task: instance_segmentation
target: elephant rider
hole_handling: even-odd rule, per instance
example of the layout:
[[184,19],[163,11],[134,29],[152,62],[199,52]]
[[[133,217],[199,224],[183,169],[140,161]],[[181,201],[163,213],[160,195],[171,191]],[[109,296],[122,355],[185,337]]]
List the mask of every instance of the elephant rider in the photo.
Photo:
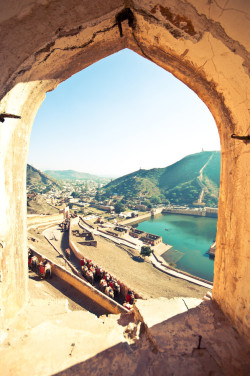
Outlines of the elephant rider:
[[96,274],[99,278],[100,272],[101,267],[99,265],[98,264],[96,267]]
[[113,285],[114,295],[116,299],[120,293],[120,285],[118,281],[117,280],[113,280]]
[[93,265],[93,264],[92,260],[88,260],[87,263],[88,267],[94,266]]
[[28,265],[30,269],[35,270],[36,270],[36,269],[38,265],[38,260],[37,256],[35,256],[32,250],[30,250],[28,256]]
[[33,251],[31,250],[29,250],[28,255],[28,266],[31,268],[32,263]]
[[97,265],[96,268],[96,272],[95,276],[97,281],[100,281],[104,276],[104,272],[102,268],[102,267]]
[[87,260],[84,258],[83,258],[80,260],[81,266],[85,266],[87,264]]
[[132,293],[130,301],[130,304],[133,305],[135,301],[135,298],[133,293]]
[[49,271],[50,276],[51,274],[51,267],[49,262],[45,259],[45,260],[40,262],[39,267],[39,273],[41,277],[45,278]]
[[40,262],[39,267],[39,271],[40,275],[43,275],[41,276],[45,275],[45,272],[47,261],[48,260],[44,260]]
[[105,273],[104,278],[108,283],[111,279],[111,277],[109,273]]
[[134,302],[134,296],[133,292],[129,289],[126,296],[126,302],[130,303],[128,304],[133,304]]
[[107,286],[107,282],[104,278],[100,280],[100,288],[102,292],[104,292]]
[[113,289],[109,286],[108,285],[105,289],[105,291],[104,291],[106,295],[112,298],[114,298],[114,294]]
[[84,264],[81,268],[83,276],[84,274],[85,276],[88,270],[88,267],[85,265]]

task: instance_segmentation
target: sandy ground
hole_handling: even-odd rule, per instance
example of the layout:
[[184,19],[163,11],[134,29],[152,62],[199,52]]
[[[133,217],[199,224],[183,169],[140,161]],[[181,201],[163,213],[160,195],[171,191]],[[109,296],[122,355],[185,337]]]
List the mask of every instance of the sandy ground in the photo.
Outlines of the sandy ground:
[[28,214],[58,214],[60,210],[48,204],[45,199],[40,196],[36,196],[38,197],[32,199],[28,201],[27,206],[27,210]]
[[[112,242],[99,236],[96,237],[98,243],[97,247],[93,247],[82,245],[80,237],[73,237],[74,241],[84,257],[94,260],[92,261],[101,266],[112,275],[113,275],[144,298],[155,298],[162,297],[171,298],[180,296],[185,297],[189,297],[202,298],[205,294],[207,289],[177,278],[169,276],[155,269],[149,261],[141,262],[138,257],[138,253],[130,249],[123,249],[119,247]],[[37,250],[55,262],[69,270],[70,268],[62,257],[62,255],[68,246],[68,242],[67,233],[60,233],[58,226],[53,226],[48,233],[50,239],[57,248],[61,249],[61,254],[57,252],[47,241],[42,234],[44,228],[32,229],[29,231],[29,235],[38,241],[29,243],[37,248]],[[52,240],[55,234],[56,240]]]
[[64,301],[66,310],[68,309],[71,311],[87,311],[99,317],[104,314],[108,314],[108,312],[89,298],[85,296],[76,289],[69,285],[63,281],[56,278],[52,278],[48,280],[43,280],[38,277],[35,273],[29,271],[29,281],[28,285],[30,300],[32,301],[35,299],[44,299],[49,300],[50,303],[56,303]]
[[[98,305],[93,301],[87,297],[82,295],[79,291],[63,281],[53,277],[48,280],[41,280],[35,273],[29,272],[29,293],[31,299],[42,298],[50,299],[53,302],[62,299],[66,299],[69,310],[83,310],[88,311],[98,316],[109,313],[104,308]],[[28,237],[37,240],[35,241],[29,241],[29,245],[33,247],[42,254],[72,273],[72,270],[62,256],[65,250],[68,246],[68,238],[65,233],[61,233],[58,227],[53,226],[51,232],[49,230],[49,234],[55,234],[57,241],[50,239],[60,251],[61,247],[61,253],[56,251],[47,241],[42,234],[45,227],[42,226],[37,229],[30,229]]]
[[204,288],[180,279],[169,276],[159,271],[153,267],[149,261],[141,262],[138,256],[138,252],[130,249],[121,248],[110,241],[100,236],[96,236],[97,243],[97,247],[93,247],[82,245],[79,237],[73,237],[73,240],[82,254],[87,258],[90,259],[95,263],[102,266],[107,271],[116,277],[126,285],[131,288],[144,298],[155,298],[162,297],[171,298],[180,296],[202,298],[208,290]]
[[[60,232],[59,226],[51,225],[51,232],[49,232],[49,238],[57,247],[60,252],[57,252],[49,243],[42,234],[45,229],[50,227],[48,226],[40,226],[35,229],[31,228],[28,232],[28,244],[34,247],[44,255],[50,259],[54,262],[68,270],[71,270],[67,263],[65,261],[62,256],[65,250],[68,246],[68,238],[65,234]],[[36,241],[32,241],[31,238],[35,240]],[[54,236],[56,236],[56,242]]]

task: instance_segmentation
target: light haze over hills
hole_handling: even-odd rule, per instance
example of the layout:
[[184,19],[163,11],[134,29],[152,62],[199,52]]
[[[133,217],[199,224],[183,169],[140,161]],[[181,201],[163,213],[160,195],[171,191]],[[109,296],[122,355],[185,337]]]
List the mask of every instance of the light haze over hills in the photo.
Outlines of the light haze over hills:
[[97,182],[101,182],[106,183],[108,182],[106,181],[111,179],[108,177],[103,177],[95,175],[89,173],[81,172],[73,170],[45,170],[44,173],[58,180],[85,180],[83,181],[89,180],[93,180]]

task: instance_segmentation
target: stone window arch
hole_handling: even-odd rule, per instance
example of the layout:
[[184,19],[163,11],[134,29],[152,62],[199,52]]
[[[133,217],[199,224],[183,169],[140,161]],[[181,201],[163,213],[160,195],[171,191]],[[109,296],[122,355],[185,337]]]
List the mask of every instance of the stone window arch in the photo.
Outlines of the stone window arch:
[[[98,0],[87,1],[51,0],[45,1],[22,0],[8,2],[4,7],[0,17],[1,37],[0,113],[20,114],[22,120],[10,119],[0,124],[1,145],[0,150],[1,175],[0,182],[0,251],[1,277],[0,288],[2,304],[0,314],[5,324],[22,307],[27,298],[26,253],[26,199],[25,195],[27,154],[31,129],[36,113],[46,94],[72,75],[99,60],[124,48],[128,48],[157,64],[174,75],[197,93],[210,110],[216,122],[220,136],[222,161],[217,242],[213,296],[224,312],[239,330],[249,336],[250,332],[248,287],[250,275],[249,248],[249,146],[247,141],[231,138],[232,134],[246,137],[249,133],[249,35],[249,4],[232,0],[230,9],[219,7],[216,2],[189,0],[154,1],[140,0],[131,1],[111,0],[103,2]],[[123,13],[128,7],[134,18]],[[120,32],[119,23],[122,28],[122,37]]]

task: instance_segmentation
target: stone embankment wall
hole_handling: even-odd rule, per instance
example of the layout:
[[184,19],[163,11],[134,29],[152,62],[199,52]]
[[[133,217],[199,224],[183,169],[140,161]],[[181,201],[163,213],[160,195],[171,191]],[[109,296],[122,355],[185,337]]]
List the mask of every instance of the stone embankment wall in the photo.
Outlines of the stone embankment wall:
[[218,217],[218,213],[214,212],[209,212],[211,211],[206,210],[206,208],[199,209],[195,209],[187,208],[189,209],[168,208],[164,208],[162,211],[163,215],[165,213],[174,214],[189,215],[193,216],[212,217]]
[[154,210],[154,215],[152,215],[151,211],[147,212],[146,213],[141,215],[137,217],[126,219],[120,222],[119,223],[119,224],[126,225],[130,225],[135,224],[139,222],[143,221],[154,216],[161,214],[163,208],[157,208],[155,209]]
[[[154,216],[165,213],[187,215],[195,216],[214,217],[218,217],[218,212],[212,212],[208,210],[206,210],[206,208],[199,209],[195,209],[187,208],[189,209],[167,208],[156,208],[155,211]],[[148,219],[152,217],[151,211],[134,218],[127,219],[121,222],[120,223],[124,225],[130,225],[138,223]]]
[[63,214],[56,214],[52,215],[39,215],[35,216],[27,217],[27,227],[34,225],[42,224],[46,224],[50,222],[52,223],[58,221],[59,222],[63,220]]
[[[173,267],[168,264],[167,264],[165,272],[162,268],[161,271],[164,271],[167,275],[168,273],[167,271],[168,269],[176,272],[180,275],[180,279],[182,274],[183,275],[205,283],[211,286],[213,286],[213,282],[211,282],[202,278],[198,277],[181,270],[177,269]],[[166,263],[164,259],[155,252],[153,252],[153,255],[157,262],[159,262],[164,268]],[[155,264],[153,265],[156,267],[157,267]]]
[[82,229],[83,228],[85,227],[80,223],[82,222],[84,224],[88,227],[87,228],[89,227],[93,229],[95,228],[89,223],[84,220],[82,216],[79,216],[79,218],[81,222],[80,222],[79,221],[79,225]]
[[96,289],[84,280],[66,270],[62,267],[54,263],[46,257],[45,257],[32,248],[31,248],[40,261],[43,259],[47,259],[51,263],[52,271],[52,276],[56,276],[75,288],[79,291],[85,296],[89,297],[89,298],[109,312],[115,314],[123,313],[127,313],[129,311],[115,301]]
[[[102,226],[98,226],[97,228],[99,232],[105,235],[109,235],[114,238],[118,240],[122,240],[123,240],[123,238],[111,231],[102,231],[104,230],[100,227]],[[135,248],[136,244],[137,243],[134,243],[126,239],[125,239],[127,244],[128,243],[131,244],[133,249]],[[118,241],[117,244],[120,244],[120,242]],[[129,246],[128,244],[127,246]],[[115,240],[114,241],[115,243]]]
[[70,248],[73,252],[76,257],[79,261],[84,257],[78,249],[75,243],[73,242],[72,237],[72,227],[78,224],[79,221],[79,217],[77,217],[70,220],[69,235],[69,246]]
[[[88,235],[88,240],[81,241],[81,244],[86,245],[97,247],[97,242],[94,235],[93,231],[91,231],[89,230],[89,226],[84,226],[82,220],[80,221],[82,222],[81,224],[79,220],[78,224],[79,226],[84,232],[83,234],[79,234],[78,232],[78,236],[82,237],[83,236]],[[72,235],[72,229],[70,234]],[[76,234],[75,235],[76,237]]]

